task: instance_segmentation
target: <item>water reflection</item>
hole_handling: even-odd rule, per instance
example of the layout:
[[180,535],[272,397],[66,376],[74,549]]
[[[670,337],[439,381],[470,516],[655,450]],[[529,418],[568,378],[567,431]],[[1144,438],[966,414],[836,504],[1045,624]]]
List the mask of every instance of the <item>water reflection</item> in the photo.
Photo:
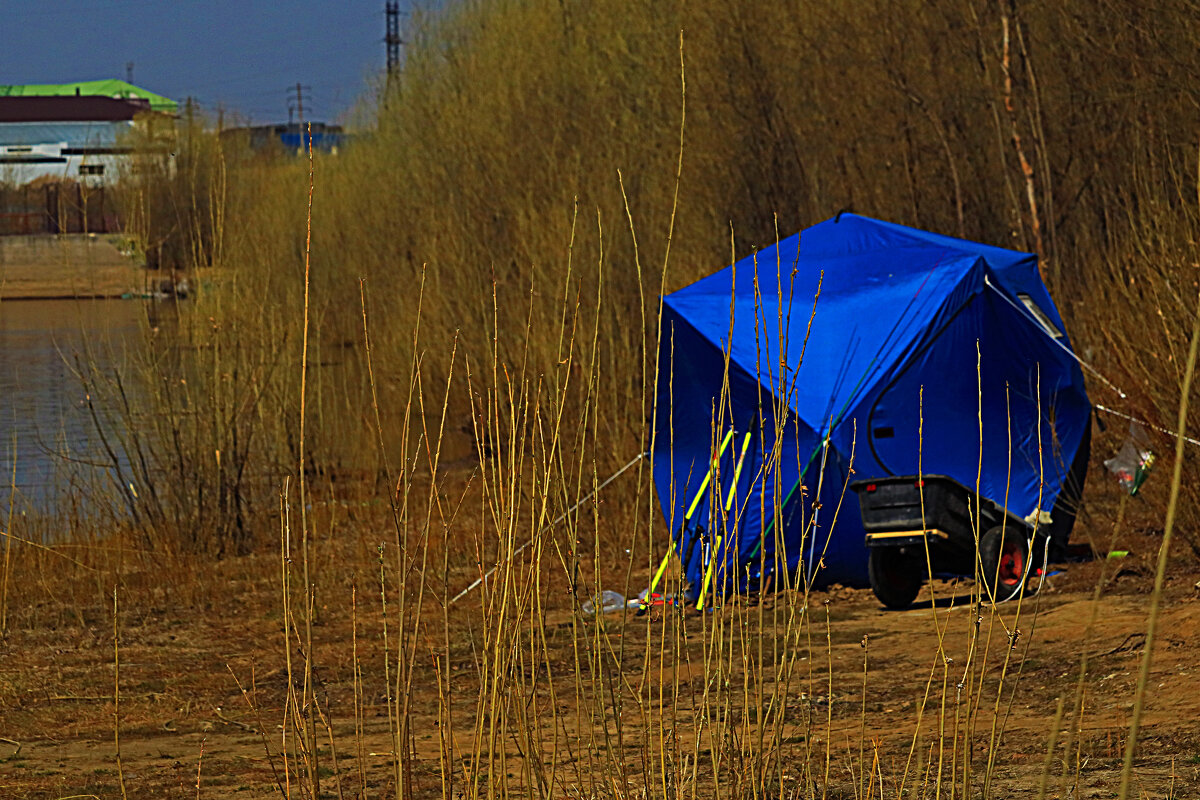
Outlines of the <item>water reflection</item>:
[[87,489],[108,480],[102,447],[90,414],[84,385],[76,373],[77,366],[90,364],[106,372],[120,366],[148,313],[158,313],[154,305],[138,301],[104,300],[0,301],[0,529],[9,514],[9,499],[15,483],[14,512],[58,513],[76,509]]

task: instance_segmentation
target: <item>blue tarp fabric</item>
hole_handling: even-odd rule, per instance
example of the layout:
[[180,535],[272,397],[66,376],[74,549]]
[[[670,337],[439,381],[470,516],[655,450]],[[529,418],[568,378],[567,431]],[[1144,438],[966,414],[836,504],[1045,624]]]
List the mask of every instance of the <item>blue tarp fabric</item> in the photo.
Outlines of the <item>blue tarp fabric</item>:
[[[803,231],[664,298],[654,458],[654,480],[687,581],[697,589],[710,569],[713,593],[753,590],[772,574],[859,585],[867,583],[865,537],[855,495],[844,490],[850,480],[893,475],[948,475],[1024,517],[1036,509],[1051,510],[1088,429],[1091,407],[1060,316],[1041,280],[1035,255],[978,244],[847,213]],[[750,437],[740,472],[736,467],[747,433]],[[715,457],[730,428],[733,442]],[[699,494],[696,512],[685,521],[686,512]],[[713,480],[699,493],[712,464]]]

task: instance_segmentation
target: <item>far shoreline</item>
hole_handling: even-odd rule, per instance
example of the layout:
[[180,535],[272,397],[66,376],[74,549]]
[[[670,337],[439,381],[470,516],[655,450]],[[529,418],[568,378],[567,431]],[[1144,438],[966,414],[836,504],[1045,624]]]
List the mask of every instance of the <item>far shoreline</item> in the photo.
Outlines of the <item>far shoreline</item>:
[[21,234],[0,236],[0,301],[68,299],[113,299],[150,296],[158,286],[156,277],[137,256],[124,247],[125,238],[115,234]]

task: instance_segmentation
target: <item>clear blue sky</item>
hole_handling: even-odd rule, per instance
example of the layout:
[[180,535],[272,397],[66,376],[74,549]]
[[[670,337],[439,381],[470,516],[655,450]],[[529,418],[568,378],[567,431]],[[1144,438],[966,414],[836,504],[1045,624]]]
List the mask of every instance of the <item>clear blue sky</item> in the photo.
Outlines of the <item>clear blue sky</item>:
[[[372,83],[385,68],[385,0],[92,0],[0,0],[0,84],[51,83],[126,77],[126,63],[133,61],[133,83],[179,101],[192,95],[208,113],[220,105],[256,123],[287,121],[290,89],[298,81],[307,86],[304,101],[308,120],[334,121],[348,112],[358,99],[371,91]],[[401,1],[401,26],[407,26],[412,2]]]

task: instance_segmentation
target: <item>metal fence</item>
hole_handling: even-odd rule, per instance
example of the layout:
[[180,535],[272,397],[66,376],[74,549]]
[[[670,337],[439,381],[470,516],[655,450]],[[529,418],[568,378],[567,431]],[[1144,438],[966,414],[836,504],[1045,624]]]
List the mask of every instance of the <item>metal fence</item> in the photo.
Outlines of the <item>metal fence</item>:
[[114,203],[104,187],[88,187],[82,184],[72,182],[10,187],[0,186],[0,235],[88,233],[121,233],[122,226]]

